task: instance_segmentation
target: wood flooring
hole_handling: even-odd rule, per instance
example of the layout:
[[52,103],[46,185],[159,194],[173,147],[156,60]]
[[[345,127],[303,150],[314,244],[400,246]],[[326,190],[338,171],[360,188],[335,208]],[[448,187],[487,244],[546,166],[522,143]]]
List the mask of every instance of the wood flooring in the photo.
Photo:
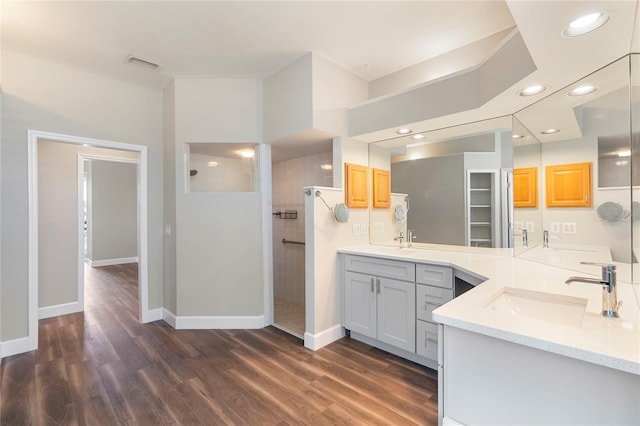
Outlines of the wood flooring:
[[162,321],[141,325],[137,319],[137,264],[86,269],[85,312],[41,320],[39,324],[39,350],[2,359],[0,380],[0,425],[281,425],[294,424],[325,425],[346,424],[435,425],[437,421],[437,384],[435,372],[350,339],[342,339],[315,352],[304,348],[300,340],[272,327],[256,330],[175,330]]

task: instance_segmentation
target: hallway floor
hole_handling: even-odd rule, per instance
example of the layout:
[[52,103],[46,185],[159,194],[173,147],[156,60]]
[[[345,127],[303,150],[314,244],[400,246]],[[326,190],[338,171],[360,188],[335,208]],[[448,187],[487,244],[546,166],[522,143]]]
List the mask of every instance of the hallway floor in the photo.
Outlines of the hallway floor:
[[436,372],[349,339],[343,339],[315,352],[305,349],[298,339],[272,327],[256,330],[175,330],[162,321],[142,325],[137,321],[137,264],[89,269],[86,276],[86,312],[41,320],[39,324],[39,350],[3,359],[0,375],[0,425],[86,424],[95,425],[137,424],[142,425],[173,424],[189,425],[268,424],[354,424],[435,425],[437,421],[437,385]]

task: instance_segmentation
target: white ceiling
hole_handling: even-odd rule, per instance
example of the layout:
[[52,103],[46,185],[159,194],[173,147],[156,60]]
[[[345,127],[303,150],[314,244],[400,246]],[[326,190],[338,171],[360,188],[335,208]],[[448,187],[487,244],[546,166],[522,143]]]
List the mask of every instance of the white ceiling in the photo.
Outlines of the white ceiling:
[[[514,26],[513,20],[504,1],[383,1],[363,2],[341,1],[293,1],[283,2],[261,1],[47,1],[6,1],[2,2],[2,47],[30,55],[47,58],[153,87],[163,87],[176,75],[237,75],[267,76],[309,51],[319,52],[367,81],[372,80],[450,51]],[[128,53],[164,66],[158,73],[152,73],[122,63]]]
[[[432,130],[513,113],[599,68],[640,47],[638,0],[596,1],[515,0],[497,1],[294,1],[283,2],[263,1],[105,1],[10,1],[2,0],[2,48],[55,61],[154,88],[162,88],[175,76],[267,76],[309,51],[320,53],[368,82],[421,63],[426,67],[431,59],[444,58],[449,53],[516,26],[538,69],[479,108],[415,123],[405,123],[417,131]],[[578,38],[566,39],[559,36],[563,25],[584,13],[601,9],[611,10],[612,17],[605,27]],[[152,72],[123,63],[128,53],[163,65],[159,71]],[[517,91],[531,84],[549,85],[548,93],[528,98],[516,96]],[[379,140],[397,136],[394,129],[364,135],[363,140]],[[289,151],[295,148],[294,141],[286,146]]]

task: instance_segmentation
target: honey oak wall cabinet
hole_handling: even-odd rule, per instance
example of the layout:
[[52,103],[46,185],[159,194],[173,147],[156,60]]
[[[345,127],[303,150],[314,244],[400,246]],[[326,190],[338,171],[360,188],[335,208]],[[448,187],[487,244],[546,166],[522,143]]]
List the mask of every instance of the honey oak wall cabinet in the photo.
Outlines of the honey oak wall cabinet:
[[537,208],[538,200],[538,188],[537,184],[538,180],[538,171],[537,167],[533,167],[529,168],[518,168],[513,170],[513,188],[514,208]]
[[373,168],[372,171],[372,189],[373,187],[372,204],[373,208],[390,208],[390,170],[385,170]]
[[345,163],[345,204],[350,208],[368,208],[368,167],[349,163]]
[[546,201],[547,207],[592,207],[592,162],[580,163],[546,166]]

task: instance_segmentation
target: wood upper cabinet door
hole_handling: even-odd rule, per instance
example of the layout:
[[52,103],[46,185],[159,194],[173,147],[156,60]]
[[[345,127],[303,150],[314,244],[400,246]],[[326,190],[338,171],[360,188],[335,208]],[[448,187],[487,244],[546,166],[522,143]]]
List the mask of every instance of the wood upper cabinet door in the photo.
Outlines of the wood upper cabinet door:
[[538,190],[537,186],[538,178],[537,167],[533,167],[531,168],[522,168],[514,169],[513,174],[513,188],[514,208],[537,208],[538,194]]
[[546,199],[547,207],[592,207],[592,162],[582,163],[546,166]]
[[368,208],[368,167],[347,163],[345,165],[345,204],[351,208]]
[[373,208],[390,208],[390,172],[387,170],[372,168],[372,179],[373,195],[372,204]]

